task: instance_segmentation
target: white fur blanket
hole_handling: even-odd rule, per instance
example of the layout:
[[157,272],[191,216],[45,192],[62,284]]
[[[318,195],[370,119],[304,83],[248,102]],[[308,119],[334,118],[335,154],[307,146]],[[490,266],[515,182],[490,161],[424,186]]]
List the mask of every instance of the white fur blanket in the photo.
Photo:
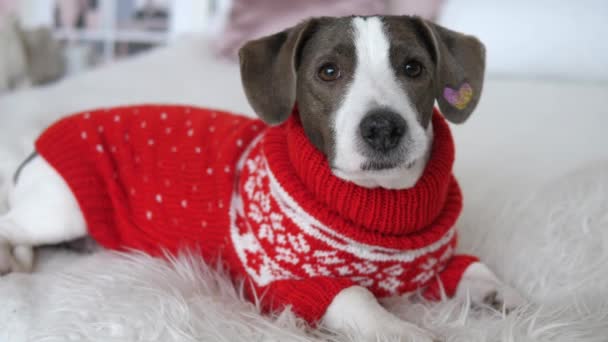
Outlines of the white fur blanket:
[[[440,303],[421,302],[416,299],[386,301],[390,310],[431,330],[447,341],[599,341],[606,342],[608,333],[608,163],[594,163],[541,187],[524,200],[506,202],[497,200],[482,211],[467,210],[460,221],[464,249],[475,251],[505,279],[530,297],[532,304],[506,316],[498,312],[470,310],[466,303],[453,300]],[[183,256],[169,262],[138,254],[117,254],[104,252],[88,256],[78,256],[46,252],[39,272],[32,275],[13,274],[0,281],[0,341],[310,341],[315,340],[356,341],[358,337],[335,335],[327,331],[309,329],[288,312],[272,318],[260,315],[256,306],[241,299],[239,292],[225,276],[191,256]]]

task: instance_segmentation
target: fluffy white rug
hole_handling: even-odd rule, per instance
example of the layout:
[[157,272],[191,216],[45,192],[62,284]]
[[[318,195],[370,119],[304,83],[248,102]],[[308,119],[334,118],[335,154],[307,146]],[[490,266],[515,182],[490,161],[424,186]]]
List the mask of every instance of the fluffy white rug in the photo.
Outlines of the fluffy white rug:
[[[527,199],[501,200],[499,196],[473,198],[460,221],[463,250],[476,252],[501,275],[530,298],[533,304],[505,317],[501,313],[471,310],[466,303],[451,300],[440,303],[425,303],[414,298],[386,301],[390,310],[435,332],[445,341],[592,341],[605,342],[608,338],[608,171],[608,162],[591,164],[533,191]],[[182,256],[169,262],[137,254],[117,254],[105,252],[84,256],[45,251],[38,272],[31,275],[13,274],[0,280],[0,341],[270,341],[358,341],[357,337],[337,335],[327,331],[309,329],[288,312],[272,318],[260,315],[255,305],[242,300],[239,292],[224,275],[191,256]]]

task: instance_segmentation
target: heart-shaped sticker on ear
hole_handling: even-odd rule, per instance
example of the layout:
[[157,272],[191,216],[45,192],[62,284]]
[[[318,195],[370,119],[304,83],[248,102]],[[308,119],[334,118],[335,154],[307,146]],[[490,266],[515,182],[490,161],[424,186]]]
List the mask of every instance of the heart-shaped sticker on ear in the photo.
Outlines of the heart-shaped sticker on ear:
[[464,109],[468,104],[471,100],[473,96],[473,90],[469,83],[464,82],[457,90],[447,87],[444,90],[443,95],[447,102],[456,108],[460,110]]

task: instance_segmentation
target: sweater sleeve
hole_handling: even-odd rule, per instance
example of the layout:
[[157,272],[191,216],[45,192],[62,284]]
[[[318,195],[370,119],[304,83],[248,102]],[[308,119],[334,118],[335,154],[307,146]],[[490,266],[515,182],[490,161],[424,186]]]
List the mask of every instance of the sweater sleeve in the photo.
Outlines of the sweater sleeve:
[[438,275],[435,281],[431,282],[429,286],[424,289],[423,294],[424,297],[430,300],[438,300],[442,299],[442,292],[448,297],[452,297],[456,292],[462,276],[467,268],[472,264],[479,261],[478,257],[462,254],[460,255],[456,255],[452,257],[446,266]]
[[258,290],[262,307],[265,312],[279,312],[290,306],[294,313],[305,320],[310,324],[314,326],[320,321],[334,298],[339,292],[347,288],[355,285],[351,280],[343,278],[317,277],[308,278],[309,279],[295,280],[288,279],[276,281]]

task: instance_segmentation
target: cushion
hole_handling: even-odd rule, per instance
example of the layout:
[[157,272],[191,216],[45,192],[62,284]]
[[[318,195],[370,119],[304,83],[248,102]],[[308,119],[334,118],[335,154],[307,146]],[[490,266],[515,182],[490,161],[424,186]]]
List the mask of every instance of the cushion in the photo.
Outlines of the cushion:
[[228,14],[227,21],[224,28],[214,40],[214,46],[221,55],[231,58],[236,59],[238,50],[246,41],[274,33],[296,24],[309,17],[320,16],[369,15],[386,12],[387,8],[386,2],[382,0],[339,0],[333,1],[311,0],[286,1],[282,0],[234,0]]

